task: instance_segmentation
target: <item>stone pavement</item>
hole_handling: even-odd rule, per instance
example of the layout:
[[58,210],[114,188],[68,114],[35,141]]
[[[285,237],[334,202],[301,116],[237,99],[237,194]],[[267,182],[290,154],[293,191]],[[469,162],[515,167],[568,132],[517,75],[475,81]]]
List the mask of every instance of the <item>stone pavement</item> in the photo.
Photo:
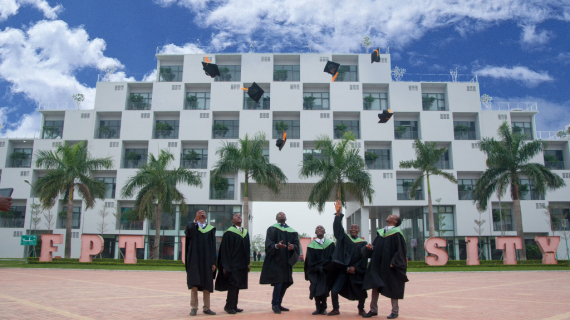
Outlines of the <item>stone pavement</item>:
[[[315,304],[308,299],[308,284],[300,273],[293,274],[295,283],[287,292],[283,305],[292,309],[276,316],[271,311],[270,304],[272,287],[258,285],[259,273],[250,274],[250,289],[241,291],[239,306],[245,310],[243,314],[229,315],[224,312],[225,293],[217,292],[212,295],[212,308],[219,315],[207,316],[201,313],[201,293],[199,311],[196,317],[189,317],[189,292],[186,287],[185,272],[120,271],[35,269],[0,269],[0,319],[196,319],[200,318],[249,319],[312,319],[324,316],[311,316]],[[400,302],[400,319],[570,319],[570,272],[564,271],[529,272],[410,273],[404,301]],[[332,319],[350,318],[359,319],[356,313],[356,302],[341,299],[341,315]],[[385,319],[390,310],[389,300],[381,297],[379,304],[381,314],[375,319]]]

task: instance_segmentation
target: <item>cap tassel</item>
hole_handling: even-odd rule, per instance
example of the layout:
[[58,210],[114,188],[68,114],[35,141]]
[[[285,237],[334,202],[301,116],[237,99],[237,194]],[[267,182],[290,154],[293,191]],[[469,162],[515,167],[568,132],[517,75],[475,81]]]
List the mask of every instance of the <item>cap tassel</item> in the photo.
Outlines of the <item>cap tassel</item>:
[[391,109],[388,109],[388,112],[391,113],[392,113]]
[[338,72],[336,73],[335,74],[332,79],[332,81],[333,83],[338,75]]
[[246,91],[248,91],[248,88],[241,87],[241,90]]
[[208,64],[211,63],[207,56],[205,56],[205,60]]

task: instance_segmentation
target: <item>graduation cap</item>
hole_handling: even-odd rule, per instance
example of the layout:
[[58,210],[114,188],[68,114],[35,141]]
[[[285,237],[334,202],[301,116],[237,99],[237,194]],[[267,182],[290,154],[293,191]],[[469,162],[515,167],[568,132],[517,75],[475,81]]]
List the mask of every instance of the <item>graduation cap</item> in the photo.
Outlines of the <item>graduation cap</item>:
[[383,110],[383,112],[379,114],[378,113],[378,118],[381,120],[377,123],[385,123],[391,118],[393,114],[390,109],[386,110]]
[[340,64],[331,61],[327,61],[326,66],[325,64],[324,72],[331,74],[333,76],[332,81],[334,82],[338,74],[338,69],[340,68]]
[[258,85],[254,82],[249,88],[241,88],[242,90],[247,91],[248,96],[257,103],[258,103],[264,93],[264,90]]
[[204,69],[206,75],[209,76],[213,78],[217,76],[221,76],[217,65],[215,64],[210,63],[210,62],[207,56],[205,58],[206,62],[202,62],[203,67],[203,71]]
[[276,144],[276,145],[279,149],[279,152],[285,146],[286,138],[286,133],[284,130],[283,133],[282,138],[277,139]]
[[371,55],[371,63],[378,62],[380,62],[380,57],[379,48],[378,48],[374,50]]

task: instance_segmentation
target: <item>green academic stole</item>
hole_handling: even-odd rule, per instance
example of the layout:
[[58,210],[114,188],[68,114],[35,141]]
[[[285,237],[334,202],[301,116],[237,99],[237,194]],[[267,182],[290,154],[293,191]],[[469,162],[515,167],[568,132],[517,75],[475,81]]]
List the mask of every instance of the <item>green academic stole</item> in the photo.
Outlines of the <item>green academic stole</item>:
[[387,231],[386,233],[384,228],[380,229],[377,230],[377,233],[381,236],[385,238],[386,237],[396,234],[396,233],[400,233],[405,240],[405,237],[401,230],[397,227],[394,227]]
[[325,239],[323,245],[321,245],[317,242],[314,239],[308,246],[308,248],[319,249],[325,249],[332,243],[334,243],[331,240]]
[[285,228],[281,227],[281,225],[277,223],[271,226],[274,227],[282,231],[287,232],[293,233],[296,232],[295,230],[290,227]]
[[215,228],[213,226],[208,224],[205,228],[202,228],[198,227],[198,230],[203,233],[206,233],[210,231]]
[[243,237],[244,239],[247,234],[247,229],[243,228],[243,233],[241,233],[234,225],[226,230],[226,232],[233,232]]
[[347,233],[346,235],[351,239],[353,243],[357,243],[365,241],[366,240],[364,240],[359,237],[358,237],[355,239],[353,239],[351,235]]

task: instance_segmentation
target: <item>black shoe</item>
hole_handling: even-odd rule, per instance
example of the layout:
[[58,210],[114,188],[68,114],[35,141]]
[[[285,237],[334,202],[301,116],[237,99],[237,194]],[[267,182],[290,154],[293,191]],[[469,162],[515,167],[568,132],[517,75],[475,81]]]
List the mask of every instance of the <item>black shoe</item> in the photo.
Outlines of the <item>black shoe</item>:
[[192,309],[190,313],[190,316],[196,316],[197,312],[197,309]]
[[279,309],[282,311],[289,311],[289,309],[281,306],[279,306]]
[[386,318],[389,319],[393,319],[398,318],[398,314],[397,313],[393,313],[393,312]]
[[369,318],[375,316],[379,315],[378,314],[374,312],[370,311],[364,315],[361,316],[364,318]]
[[323,315],[327,315],[327,313],[326,309],[322,309],[320,314]]
[[338,309],[333,309],[332,311],[327,314],[327,316],[331,316],[340,315],[340,313]]
[[243,312],[243,309],[236,308],[235,311],[239,313],[239,312]]
[[366,315],[366,311],[365,313],[364,309],[358,309],[358,314],[359,316],[363,316]]
[[207,310],[202,312],[205,314],[210,315],[215,315],[217,314],[210,309]]
[[237,310],[231,309],[224,307],[224,311],[228,313],[229,314],[234,314],[238,313],[235,311]]
[[275,314],[281,314],[281,311],[279,306],[272,306],[272,309]]
[[321,314],[321,310],[320,309],[316,309],[313,313],[312,311],[312,315],[317,315]]

